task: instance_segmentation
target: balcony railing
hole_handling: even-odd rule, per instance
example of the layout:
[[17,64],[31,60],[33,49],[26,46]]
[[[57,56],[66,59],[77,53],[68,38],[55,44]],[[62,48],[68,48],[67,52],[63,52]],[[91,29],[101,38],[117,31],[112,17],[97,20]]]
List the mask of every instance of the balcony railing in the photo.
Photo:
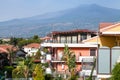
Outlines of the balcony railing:
[[82,70],[92,70],[93,66],[94,65],[82,65]]
[[[90,76],[91,72],[91,70],[83,70],[81,71],[80,71],[79,75],[82,76]],[[97,74],[96,70],[94,70],[92,76],[96,76]]]
[[94,59],[97,57],[93,56],[80,56],[78,62],[94,62]]
[[[76,58],[76,62],[82,62],[80,63],[85,62],[94,62],[94,58],[96,57],[93,56],[80,56],[77,60]],[[66,62],[62,60],[63,59],[52,57],[52,62]]]

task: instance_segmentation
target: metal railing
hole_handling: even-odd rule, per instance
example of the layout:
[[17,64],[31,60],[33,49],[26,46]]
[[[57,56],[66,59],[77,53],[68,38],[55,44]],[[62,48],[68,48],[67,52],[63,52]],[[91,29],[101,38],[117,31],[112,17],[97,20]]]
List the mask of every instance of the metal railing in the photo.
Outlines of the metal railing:
[[80,56],[79,58],[79,62],[94,62],[94,59],[97,57],[93,56]]

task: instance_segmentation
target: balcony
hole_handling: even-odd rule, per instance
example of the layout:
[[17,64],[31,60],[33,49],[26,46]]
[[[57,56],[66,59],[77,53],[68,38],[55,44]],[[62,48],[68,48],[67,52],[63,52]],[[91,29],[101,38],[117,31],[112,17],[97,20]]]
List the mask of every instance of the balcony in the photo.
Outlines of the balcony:
[[93,66],[92,64],[84,64],[86,65],[82,65],[82,70],[92,70]]
[[[80,56],[77,60],[76,58],[76,62],[94,62],[94,60],[95,56]],[[52,60],[50,61],[55,62],[66,62],[64,61],[60,58],[58,58],[52,57]]]
[[[97,47],[97,45],[88,44],[78,43],[67,43],[68,47],[75,47],[73,48],[78,47],[82,47],[80,48],[85,47],[89,47],[87,48],[92,47]],[[65,43],[42,43],[41,46],[44,47],[65,47]]]
[[[90,76],[91,72],[91,70],[83,70],[81,71],[80,71],[79,75],[82,76]],[[92,76],[96,76],[97,74],[96,69],[95,71],[94,69],[93,74]]]
[[94,58],[97,58],[94,56],[80,56],[78,61],[76,62],[94,62]]

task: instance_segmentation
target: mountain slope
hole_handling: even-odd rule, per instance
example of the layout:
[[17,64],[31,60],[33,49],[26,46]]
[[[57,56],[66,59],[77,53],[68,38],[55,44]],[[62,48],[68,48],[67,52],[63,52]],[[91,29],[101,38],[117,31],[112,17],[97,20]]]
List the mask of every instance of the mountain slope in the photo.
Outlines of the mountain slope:
[[50,13],[45,14],[31,17],[27,18],[19,19],[9,20],[11,21],[0,22],[0,36],[3,37],[8,36],[25,37],[29,37],[34,35],[35,34],[42,36],[43,36],[50,32],[54,30],[64,30],[79,29],[83,28],[95,30],[98,28],[98,24],[101,22],[116,22],[120,20],[120,10],[108,8],[104,7],[94,4],[90,5],[83,5],[76,8],[74,8],[62,11]]

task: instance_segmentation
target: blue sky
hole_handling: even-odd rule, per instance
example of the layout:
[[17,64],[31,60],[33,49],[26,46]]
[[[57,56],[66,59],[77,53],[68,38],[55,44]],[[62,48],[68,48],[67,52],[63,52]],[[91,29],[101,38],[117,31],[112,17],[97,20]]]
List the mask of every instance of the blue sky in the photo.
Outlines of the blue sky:
[[4,21],[18,18],[22,18],[29,17],[42,14],[52,12],[54,12],[67,9],[79,6],[85,4],[98,4],[102,6],[113,8],[120,9],[120,0],[0,0],[0,21]]

